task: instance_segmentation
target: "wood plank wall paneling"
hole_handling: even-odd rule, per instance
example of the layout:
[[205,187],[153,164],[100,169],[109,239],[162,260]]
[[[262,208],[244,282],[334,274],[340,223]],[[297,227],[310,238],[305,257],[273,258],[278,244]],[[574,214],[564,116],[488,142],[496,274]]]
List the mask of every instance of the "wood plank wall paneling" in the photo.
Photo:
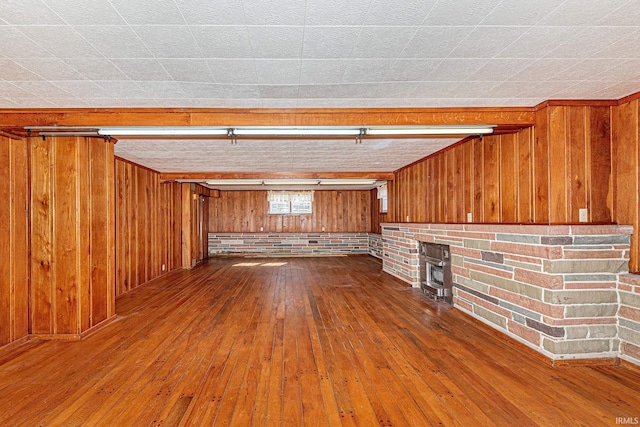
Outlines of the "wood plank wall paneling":
[[[115,269],[116,295],[122,295],[158,276],[182,267],[182,245],[181,241],[182,219],[182,185],[174,183],[161,183],[158,173],[115,158],[116,236],[116,265]],[[164,263],[165,271],[161,270]]]
[[31,334],[45,338],[56,336],[78,337],[82,333],[115,315],[113,268],[115,250],[114,241],[114,207],[113,144],[97,138],[68,137],[64,138],[30,138],[31,202],[31,293],[30,298]]
[[28,198],[29,191],[28,156],[27,143],[23,140],[0,136],[0,201],[0,233],[6,239],[0,247],[0,347],[17,341],[27,336],[29,332],[28,323],[28,302],[29,294],[28,287],[29,251]]
[[631,239],[631,249],[629,269],[633,272],[640,273],[640,242],[638,234],[640,223],[640,110],[640,101],[636,100],[614,107],[612,128],[614,144],[615,186],[615,208],[614,219],[620,224],[629,224],[634,226],[635,232]]
[[210,232],[260,232],[261,226],[264,232],[289,232],[293,233],[310,232],[321,232],[324,225],[326,232],[369,232],[372,228],[371,214],[375,196],[372,191],[314,191],[313,213],[308,215],[268,215],[267,191],[221,191],[219,198],[208,198],[209,217],[208,228]]
[[612,208],[610,106],[545,106],[536,113],[536,128],[527,128],[513,134],[495,135],[472,139],[435,154],[418,163],[398,171],[395,180],[389,182],[389,212],[387,220],[391,222],[415,222],[460,223],[467,222],[467,213],[471,214],[473,223],[532,223],[545,224],[578,223],[580,208],[587,208],[590,222],[612,222]]

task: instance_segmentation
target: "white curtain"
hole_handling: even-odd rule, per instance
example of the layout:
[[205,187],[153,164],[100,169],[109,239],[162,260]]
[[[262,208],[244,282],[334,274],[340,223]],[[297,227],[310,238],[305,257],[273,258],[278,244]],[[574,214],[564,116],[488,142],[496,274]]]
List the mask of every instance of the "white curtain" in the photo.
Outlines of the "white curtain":
[[378,199],[382,199],[387,198],[387,185],[385,184],[377,188],[377,197]]
[[313,191],[268,191],[268,202],[313,202]]

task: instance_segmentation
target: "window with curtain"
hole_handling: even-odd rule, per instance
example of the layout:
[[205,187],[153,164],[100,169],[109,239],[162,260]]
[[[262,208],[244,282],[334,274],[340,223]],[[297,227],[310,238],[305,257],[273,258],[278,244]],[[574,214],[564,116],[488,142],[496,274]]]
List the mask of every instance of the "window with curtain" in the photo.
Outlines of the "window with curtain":
[[268,191],[269,214],[308,214],[312,213],[313,195],[313,191]]
[[377,198],[381,201],[380,204],[380,212],[383,213],[387,213],[388,198],[387,197],[387,185],[385,184],[377,188]]

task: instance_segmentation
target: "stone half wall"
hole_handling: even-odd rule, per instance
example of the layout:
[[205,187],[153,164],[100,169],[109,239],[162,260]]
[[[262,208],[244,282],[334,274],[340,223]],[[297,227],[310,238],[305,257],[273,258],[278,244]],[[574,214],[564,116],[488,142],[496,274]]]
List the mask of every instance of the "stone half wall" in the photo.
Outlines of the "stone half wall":
[[[383,270],[415,286],[419,286],[418,240],[450,245],[454,288],[454,306],[525,344],[552,359],[603,358],[617,357],[620,353],[619,328],[624,348],[638,357],[638,282],[624,289],[627,295],[621,299],[630,305],[619,305],[618,280],[628,271],[629,243],[632,227],[609,225],[540,226],[536,225],[503,225],[383,224]],[[618,320],[619,308],[631,318],[626,318]]]
[[311,256],[343,254],[369,254],[369,238],[368,233],[223,233],[209,233],[208,238],[208,255],[242,254],[281,255],[306,255]]
[[383,246],[382,235],[374,233],[369,233],[369,255],[373,256],[382,260],[383,256]]
[[640,365],[640,275],[630,274],[625,275],[621,275],[618,284],[619,304],[618,317],[618,321],[620,345],[620,357],[625,360]]

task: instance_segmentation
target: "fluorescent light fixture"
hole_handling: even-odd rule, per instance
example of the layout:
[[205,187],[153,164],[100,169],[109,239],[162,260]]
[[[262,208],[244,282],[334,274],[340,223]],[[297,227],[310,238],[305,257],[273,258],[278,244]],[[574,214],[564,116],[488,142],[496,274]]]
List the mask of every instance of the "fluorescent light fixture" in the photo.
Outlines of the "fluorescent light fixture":
[[205,181],[207,185],[216,186],[227,186],[248,185],[262,185],[264,180],[244,179],[220,179],[218,180],[209,180]]
[[495,126],[493,125],[479,125],[477,126],[434,126],[412,127],[374,127],[366,129],[366,135],[442,135],[451,134],[462,135],[483,134],[492,133]]
[[377,181],[374,179],[322,179],[319,184],[322,185],[372,185]]
[[357,136],[361,134],[363,128],[327,127],[245,127],[247,128],[239,127],[233,129],[233,135],[242,136]]
[[265,185],[317,185],[320,180],[318,179],[268,179],[263,181]]
[[141,127],[102,127],[98,129],[98,134],[110,136],[226,136],[229,132],[229,128],[219,128],[190,126],[172,127],[139,126]]

